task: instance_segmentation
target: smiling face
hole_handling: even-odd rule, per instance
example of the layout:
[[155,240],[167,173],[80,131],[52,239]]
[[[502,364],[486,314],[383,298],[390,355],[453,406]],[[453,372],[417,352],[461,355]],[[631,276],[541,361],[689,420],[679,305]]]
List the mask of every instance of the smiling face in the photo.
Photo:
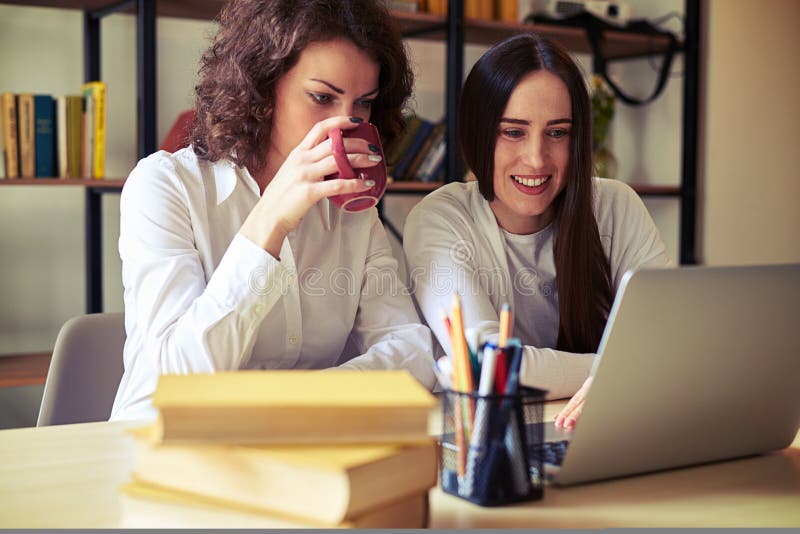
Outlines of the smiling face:
[[336,39],[330,41],[312,42],[301,53],[298,61],[279,81],[276,86],[274,111],[269,150],[267,160],[271,176],[280,167],[291,150],[295,148],[316,123],[327,118],[339,115],[361,117],[365,122],[369,120],[373,101],[378,94],[379,64],[365,52],[346,39]]
[[570,97],[567,87],[559,77],[546,70],[538,70],[524,76],[511,94],[499,124],[494,159],[493,183],[495,196],[490,205],[500,226],[507,231],[516,234],[529,234],[539,231],[552,221],[554,213],[553,202],[566,185],[566,174],[570,156],[572,113]]

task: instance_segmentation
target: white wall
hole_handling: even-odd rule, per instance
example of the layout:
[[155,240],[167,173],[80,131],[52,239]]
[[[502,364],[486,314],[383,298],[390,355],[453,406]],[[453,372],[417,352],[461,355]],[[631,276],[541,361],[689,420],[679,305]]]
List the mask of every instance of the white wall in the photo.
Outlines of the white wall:
[[704,191],[701,197],[701,222],[702,258],[709,264],[739,264],[781,262],[800,262],[800,112],[800,61],[797,56],[800,46],[800,3],[795,0],[711,0],[709,4],[709,21],[706,69],[707,91],[705,99]]

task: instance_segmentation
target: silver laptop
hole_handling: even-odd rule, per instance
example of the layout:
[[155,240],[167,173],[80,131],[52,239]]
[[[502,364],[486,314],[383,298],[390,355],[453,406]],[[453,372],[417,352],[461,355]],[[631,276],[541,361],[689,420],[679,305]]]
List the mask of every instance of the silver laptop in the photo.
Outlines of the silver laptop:
[[571,434],[556,432],[552,423],[547,423],[545,440],[569,440],[559,469],[548,469],[553,483],[565,485],[753,455],[787,447],[797,434],[800,423],[800,264],[738,267],[694,267],[637,271],[624,275],[599,346],[595,376],[578,423]]

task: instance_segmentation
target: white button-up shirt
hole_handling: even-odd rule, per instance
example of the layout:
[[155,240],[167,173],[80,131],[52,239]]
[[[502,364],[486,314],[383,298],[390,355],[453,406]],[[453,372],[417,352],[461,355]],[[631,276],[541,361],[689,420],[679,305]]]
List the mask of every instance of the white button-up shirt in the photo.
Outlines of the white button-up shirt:
[[420,321],[407,290],[397,277],[397,264],[375,209],[353,214],[336,209],[325,198],[310,209],[296,230],[286,237],[278,260],[237,232],[260,198],[259,187],[248,171],[227,161],[201,162],[189,147],[172,154],[161,151],[142,160],[131,173],[122,192],[119,249],[121,257],[127,339],[124,350],[125,371],[113,407],[111,419],[149,418],[156,414],[150,400],[160,374],[206,372],[243,369],[317,369],[338,366],[360,369],[405,368],[430,389],[434,384],[430,331]]

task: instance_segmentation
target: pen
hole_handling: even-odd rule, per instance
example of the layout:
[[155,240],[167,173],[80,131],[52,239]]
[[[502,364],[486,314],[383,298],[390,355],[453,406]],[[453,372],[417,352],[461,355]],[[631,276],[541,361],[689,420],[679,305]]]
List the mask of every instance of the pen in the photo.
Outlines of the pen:
[[522,357],[522,347],[520,341],[516,338],[511,338],[508,345],[513,348],[512,356],[506,388],[506,395],[514,397],[505,399],[502,419],[507,422],[505,428],[504,442],[511,464],[511,477],[516,495],[524,495],[528,493],[530,483],[520,434],[519,423],[517,419],[519,411],[520,401],[518,397],[520,372]]
[[476,472],[481,464],[485,452],[487,437],[490,425],[491,401],[487,396],[491,395],[494,378],[496,347],[488,343],[484,346],[483,355],[483,360],[478,391],[479,395],[478,399],[467,461],[466,473],[463,490],[464,496],[472,496],[474,489],[474,482],[476,478]]

